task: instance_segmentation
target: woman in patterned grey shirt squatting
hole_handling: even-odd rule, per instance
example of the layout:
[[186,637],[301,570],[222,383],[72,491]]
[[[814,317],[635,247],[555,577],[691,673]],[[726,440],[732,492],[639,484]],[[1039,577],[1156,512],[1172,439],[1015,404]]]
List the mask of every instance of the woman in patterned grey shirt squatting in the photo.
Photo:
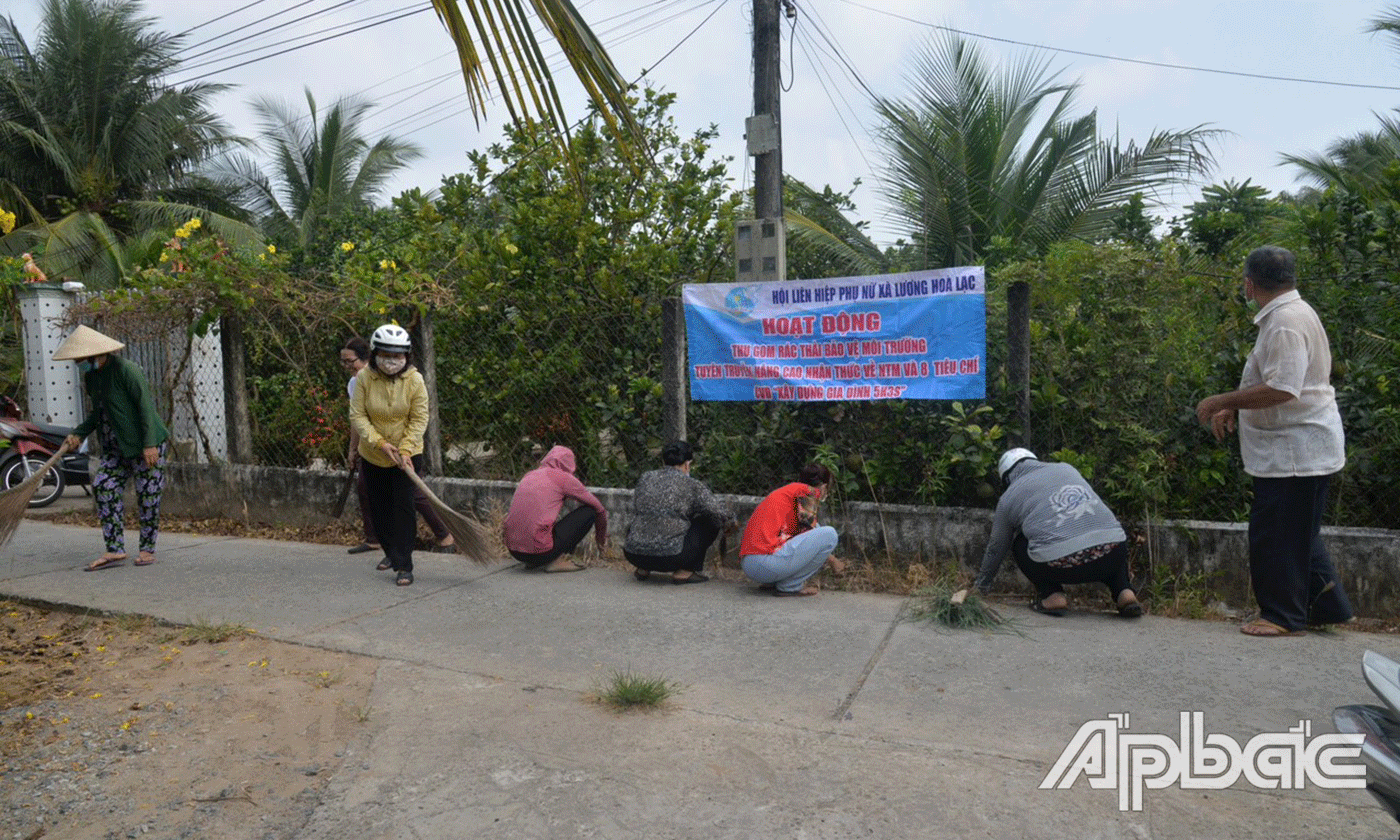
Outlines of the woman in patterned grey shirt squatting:
[[636,567],[634,574],[639,581],[646,581],[652,572],[670,572],[672,584],[702,583],[710,579],[703,572],[705,555],[722,530],[737,527],[737,519],[727,507],[716,499],[705,484],[690,476],[693,448],[686,441],[672,441],[662,451],[663,467],[643,474],[635,487],[624,552],[626,559]]
[[1030,607],[1041,613],[1060,617],[1068,612],[1068,601],[1062,585],[1100,582],[1109,588],[1120,616],[1135,618],[1144,612],[1130,583],[1126,535],[1116,517],[1072,465],[1039,461],[1028,449],[1014,448],[1001,455],[997,470],[1007,488],[997,504],[991,533],[976,585],[985,596],[1005,556],[1009,553],[1037,591]]

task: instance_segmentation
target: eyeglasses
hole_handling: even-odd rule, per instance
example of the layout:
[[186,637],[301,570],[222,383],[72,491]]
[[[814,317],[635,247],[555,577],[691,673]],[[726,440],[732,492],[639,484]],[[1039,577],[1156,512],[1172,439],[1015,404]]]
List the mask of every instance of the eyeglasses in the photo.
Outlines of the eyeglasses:
[[340,363],[345,366],[350,366],[354,364],[358,361],[358,357],[351,357],[347,358],[342,356],[340,359]]

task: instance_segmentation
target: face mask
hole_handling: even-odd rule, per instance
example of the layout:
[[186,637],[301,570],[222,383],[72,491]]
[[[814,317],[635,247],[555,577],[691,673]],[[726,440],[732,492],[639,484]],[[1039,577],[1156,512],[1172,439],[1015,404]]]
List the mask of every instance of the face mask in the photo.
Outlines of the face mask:
[[1251,284],[1247,280],[1242,289],[1242,293],[1246,307],[1249,311],[1253,312],[1259,310],[1259,305],[1257,301],[1251,293]]
[[95,359],[81,359],[77,364],[80,372],[85,374],[96,369],[97,365]]
[[402,371],[406,365],[406,359],[402,357],[393,358],[391,357],[382,357],[377,360],[377,366],[380,371],[386,375],[393,376]]

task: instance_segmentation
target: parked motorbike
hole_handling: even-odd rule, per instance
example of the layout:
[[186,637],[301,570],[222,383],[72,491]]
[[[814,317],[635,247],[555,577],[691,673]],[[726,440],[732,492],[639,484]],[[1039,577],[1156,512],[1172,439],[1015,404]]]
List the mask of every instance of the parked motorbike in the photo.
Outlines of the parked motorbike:
[[1340,733],[1365,735],[1361,756],[1367,770],[1367,789],[1387,813],[1400,822],[1400,664],[1372,651],[1365,651],[1362,663],[1363,675],[1368,685],[1384,705],[1349,705],[1336,708],[1333,715],[1336,728]]
[[[12,489],[40,470],[58,449],[71,430],[67,427],[21,420],[17,404],[8,397],[0,397],[0,490]],[[46,506],[58,499],[69,484],[86,487],[90,484],[88,445],[86,439],[76,452],[66,454],[55,466],[48,468],[28,506],[37,508]]]

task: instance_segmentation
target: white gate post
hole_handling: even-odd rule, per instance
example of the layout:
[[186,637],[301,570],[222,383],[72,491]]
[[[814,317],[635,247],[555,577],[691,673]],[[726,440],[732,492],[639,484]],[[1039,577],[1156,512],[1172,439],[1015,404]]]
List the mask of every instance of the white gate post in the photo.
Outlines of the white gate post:
[[23,341],[29,417],[33,421],[71,427],[78,425],[85,415],[81,381],[77,367],[70,361],[54,362],[51,357],[66,336],[61,324],[75,297],[73,293],[63,291],[58,283],[38,283],[21,286],[17,293],[23,325]]

